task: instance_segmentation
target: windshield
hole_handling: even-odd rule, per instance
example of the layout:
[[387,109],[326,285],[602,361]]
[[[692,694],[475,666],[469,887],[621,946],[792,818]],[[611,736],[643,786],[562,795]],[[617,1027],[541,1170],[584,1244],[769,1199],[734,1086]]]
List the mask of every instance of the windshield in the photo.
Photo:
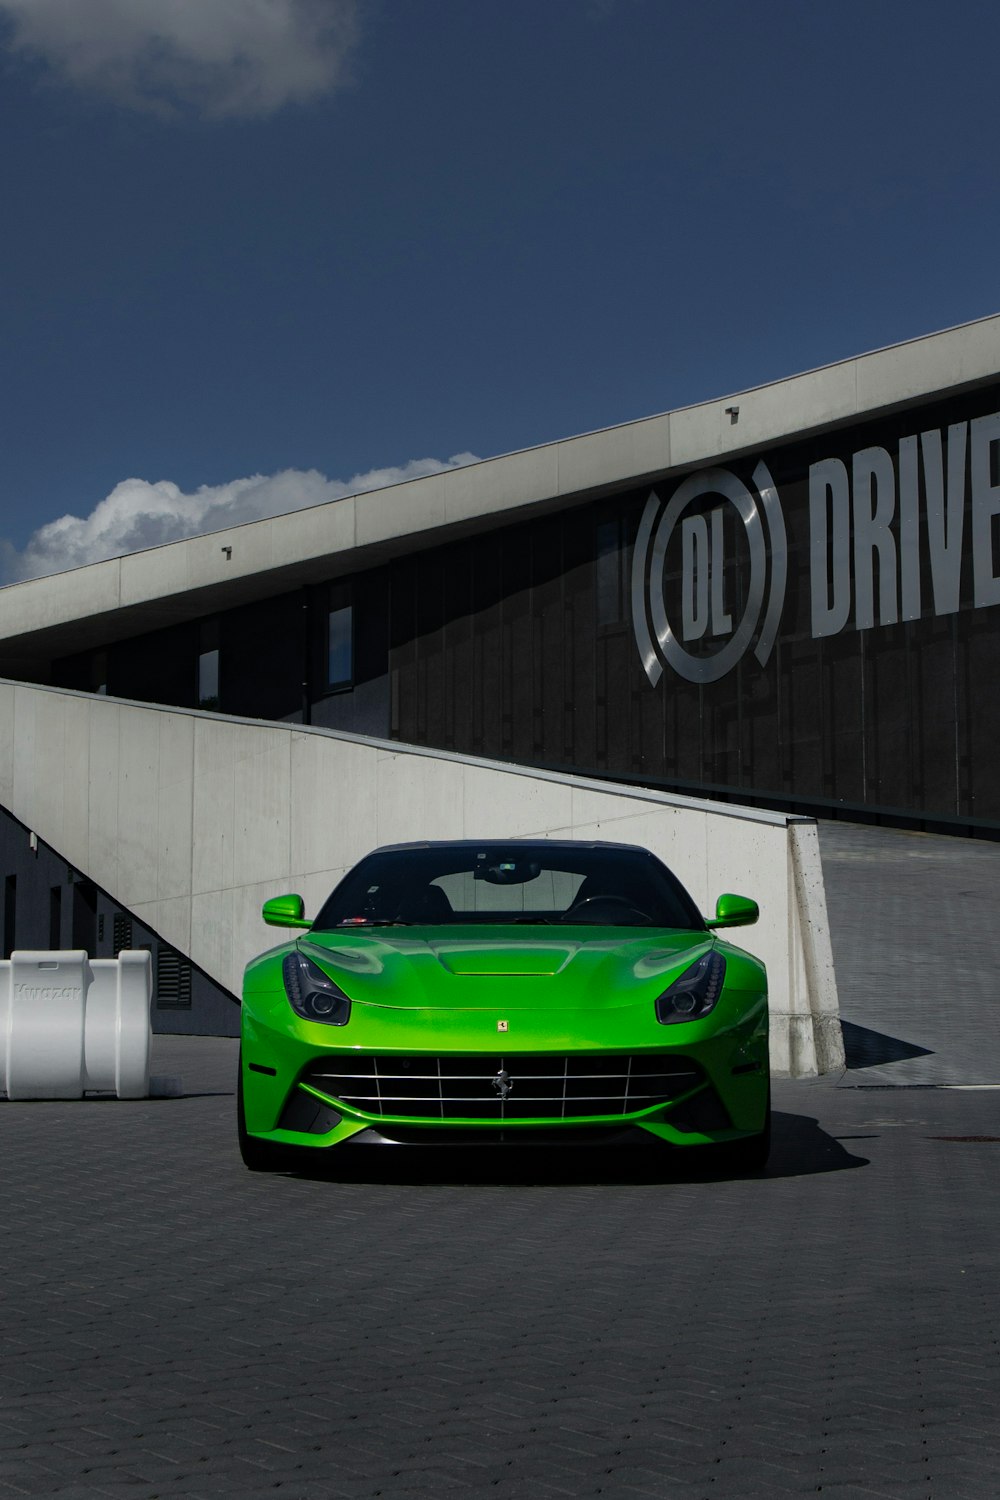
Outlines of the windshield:
[[381,925],[530,924],[594,925],[704,930],[704,921],[678,879],[650,853],[640,849],[518,841],[510,843],[448,844],[377,851],[360,862],[333,891],[314,922],[314,930]]

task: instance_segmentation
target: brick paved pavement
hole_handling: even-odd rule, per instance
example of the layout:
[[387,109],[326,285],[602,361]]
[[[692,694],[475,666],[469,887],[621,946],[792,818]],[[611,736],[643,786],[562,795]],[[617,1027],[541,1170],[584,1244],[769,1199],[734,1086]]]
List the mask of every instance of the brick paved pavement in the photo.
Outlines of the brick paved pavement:
[[1000,1143],[953,1138],[1000,1135],[1000,1094],[845,1086],[860,1078],[776,1083],[776,1149],[766,1177],[743,1181],[652,1173],[637,1157],[415,1157],[389,1149],[351,1166],[349,1177],[251,1176],[238,1164],[233,1129],[234,1044],[221,1039],[156,1038],[155,1072],[183,1077],[185,1097],[147,1101],[0,1105],[4,1243],[0,1284],[0,1497],[270,1496],[285,1500],[429,1496],[599,1496],[743,1500],[790,1495],[994,1500],[1000,1468],[998,1260]]

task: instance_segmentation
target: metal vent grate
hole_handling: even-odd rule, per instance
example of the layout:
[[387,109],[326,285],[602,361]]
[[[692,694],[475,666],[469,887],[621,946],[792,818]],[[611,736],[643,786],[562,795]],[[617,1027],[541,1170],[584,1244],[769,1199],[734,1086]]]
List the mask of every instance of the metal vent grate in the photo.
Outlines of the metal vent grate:
[[124,950],[131,950],[133,946],[133,938],[132,921],[127,915],[119,913],[114,915],[113,922],[113,944],[114,956],[116,957]]
[[157,960],[157,1006],[163,1009],[185,1009],[191,1007],[192,986],[191,969],[190,963],[175,951],[165,946],[159,949]]
[[668,1055],[550,1055],[380,1056],[349,1054],[315,1060],[300,1080],[350,1107],[379,1118],[470,1120],[563,1119],[593,1117],[623,1117],[678,1098],[704,1082],[704,1072],[692,1059]]

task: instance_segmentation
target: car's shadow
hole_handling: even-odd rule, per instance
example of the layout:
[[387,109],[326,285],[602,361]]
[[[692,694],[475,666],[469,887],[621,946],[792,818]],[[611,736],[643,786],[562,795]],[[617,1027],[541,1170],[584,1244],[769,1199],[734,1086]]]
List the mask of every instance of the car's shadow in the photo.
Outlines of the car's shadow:
[[630,1185],[721,1181],[749,1177],[759,1180],[802,1176],[866,1166],[869,1159],[851,1154],[811,1116],[774,1111],[772,1115],[772,1147],[767,1167],[761,1173],[736,1170],[716,1148],[623,1147],[500,1147],[342,1146],[328,1152],[302,1153],[302,1159],[288,1160],[285,1170],[299,1178],[390,1185],[497,1184],[524,1185]]

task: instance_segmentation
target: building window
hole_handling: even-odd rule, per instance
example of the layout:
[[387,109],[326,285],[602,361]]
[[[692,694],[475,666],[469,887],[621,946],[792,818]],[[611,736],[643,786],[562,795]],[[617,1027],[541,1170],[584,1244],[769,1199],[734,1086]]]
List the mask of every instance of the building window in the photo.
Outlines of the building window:
[[6,877],[4,887],[3,916],[3,955],[5,959],[9,959],[16,945],[16,875],[11,874]]
[[217,709],[219,705],[219,651],[217,647],[199,655],[198,678],[198,702],[200,708],[208,710]]
[[596,613],[598,625],[618,624],[622,618],[623,591],[622,582],[623,554],[621,520],[617,519],[598,522],[596,529]]
[[330,590],[327,618],[327,685],[329,689],[343,689],[353,685],[354,671],[353,626],[353,604],[349,585],[337,585]]
[[58,885],[50,888],[49,914],[49,949],[58,951],[61,947],[62,909],[62,887]]
[[200,635],[200,650],[198,660],[198,707],[204,710],[218,710],[220,706],[220,668],[219,625],[217,620],[202,624]]
[[74,872],[71,888],[71,911],[70,915],[71,935],[71,948],[81,949],[91,955],[96,952],[97,932],[97,890],[94,882]]

